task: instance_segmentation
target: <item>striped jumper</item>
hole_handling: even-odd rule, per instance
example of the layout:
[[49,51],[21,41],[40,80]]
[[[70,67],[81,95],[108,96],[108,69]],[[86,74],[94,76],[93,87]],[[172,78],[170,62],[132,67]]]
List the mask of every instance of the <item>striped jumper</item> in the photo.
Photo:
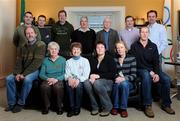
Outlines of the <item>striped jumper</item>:
[[125,57],[122,65],[119,63],[118,58],[119,57],[115,58],[114,59],[116,63],[117,70],[116,75],[116,77],[120,76],[125,77],[125,80],[128,80],[130,82],[134,81],[134,80],[136,77],[136,61],[135,57],[132,56],[128,54],[126,54],[126,57]]

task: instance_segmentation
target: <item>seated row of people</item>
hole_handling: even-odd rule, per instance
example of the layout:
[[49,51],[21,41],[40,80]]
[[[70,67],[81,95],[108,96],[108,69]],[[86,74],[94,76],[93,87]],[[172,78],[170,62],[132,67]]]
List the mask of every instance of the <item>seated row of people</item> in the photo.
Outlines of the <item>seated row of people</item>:
[[[4,110],[8,111],[12,111],[13,113],[20,112],[25,104],[25,101],[31,89],[33,80],[37,79],[38,75],[43,81],[41,85],[41,95],[43,102],[42,114],[47,114],[51,105],[50,100],[53,95],[55,98],[56,110],[57,114],[63,114],[62,106],[63,106],[62,102],[64,95],[64,90],[65,88],[69,99],[67,116],[70,117],[74,115],[78,115],[80,113],[81,101],[83,90],[83,86],[86,91],[90,99],[91,105],[91,114],[96,115],[100,112],[99,116],[107,116],[111,113],[115,115],[119,113],[123,117],[128,117],[127,108],[127,103],[129,92],[129,90],[133,89],[133,82],[136,77],[136,69],[137,67],[138,76],[141,77],[142,87],[142,100],[144,107],[144,113],[149,117],[154,117],[152,106],[151,87],[152,83],[160,83],[161,87],[162,109],[170,114],[175,114],[175,111],[171,108],[170,89],[170,78],[159,69],[159,56],[157,48],[155,44],[151,42],[148,38],[149,31],[147,27],[142,27],[140,31],[140,40],[134,43],[131,48],[130,53],[134,55],[134,56],[127,54],[127,49],[124,42],[120,41],[116,43],[115,47],[117,56],[113,58],[111,55],[106,53],[106,46],[102,41],[98,41],[95,47],[96,53],[89,61],[85,58],[81,56],[81,51],[82,47],[80,43],[72,43],[71,47],[72,57],[66,61],[63,57],[58,55],[60,47],[56,42],[51,42],[48,44],[48,48],[50,56],[43,60],[45,53],[45,45],[42,41],[38,41],[36,37],[37,36],[33,27],[29,27],[25,29],[25,33],[28,40],[28,43],[19,50],[18,54],[18,58],[15,70],[12,75],[8,76],[6,80],[7,89],[8,107]],[[16,83],[22,82],[23,84],[20,94],[17,98]],[[112,91],[112,102],[109,95]],[[98,97],[101,105],[98,105],[98,101],[96,97]],[[36,70],[41,66],[40,73]],[[65,80],[66,87],[64,87],[63,80]],[[135,65],[137,60],[137,66]]]

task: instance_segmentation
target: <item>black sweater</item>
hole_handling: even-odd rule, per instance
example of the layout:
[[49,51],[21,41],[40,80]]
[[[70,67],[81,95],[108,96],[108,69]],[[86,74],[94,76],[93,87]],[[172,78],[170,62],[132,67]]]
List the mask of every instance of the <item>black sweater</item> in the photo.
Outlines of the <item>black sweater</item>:
[[89,31],[83,32],[78,29],[74,31],[72,35],[72,41],[70,42],[78,42],[82,44],[82,54],[92,54],[94,52],[95,46],[96,34],[94,30],[90,29]]
[[101,62],[99,66],[99,68],[97,68],[98,62],[97,57],[93,57],[90,59],[91,73],[89,74],[96,74],[100,75],[100,78],[108,79],[113,80],[115,78],[116,70],[116,64],[114,60],[111,56],[107,55],[105,55],[103,60]]
[[137,68],[140,69],[147,69],[149,71],[153,71],[157,74],[159,74],[159,56],[156,44],[152,43],[149,39],[148,42],[146,46],[147,47],[143,47],[143,45],[139,42],[141,41],[138,41],[133,44],[132,44],[130,52],[132,54],[136,57],[137,64]]

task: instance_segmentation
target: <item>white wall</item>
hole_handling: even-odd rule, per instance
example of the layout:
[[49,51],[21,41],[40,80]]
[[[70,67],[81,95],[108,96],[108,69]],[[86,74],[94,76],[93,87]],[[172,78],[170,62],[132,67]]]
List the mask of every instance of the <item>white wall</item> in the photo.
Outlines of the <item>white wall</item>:
[[89,15],[98,16],[110,16],[108,15],[112,16],[112,28],[118,30],[123,29],[125,25],[124,26],[125,12],[125,7],[123,6],[106,6],[100,7],[102,6],[97,7],[97,6],[95,7],[67,7],[63,8],[67,11],[67,20],[74,25],[75,30],[76,29],[79,28],[79,23],[80,23],[78,19],[78,16],[91,16]]
[[12,43],[13,34],[16,26],[16,0],[0,0],[0,79],[2,79],[2,77],[6,76],[7,73],[11,73],[9,72],[12,71],[12,68],[14,64],[15,58],[15,49]]

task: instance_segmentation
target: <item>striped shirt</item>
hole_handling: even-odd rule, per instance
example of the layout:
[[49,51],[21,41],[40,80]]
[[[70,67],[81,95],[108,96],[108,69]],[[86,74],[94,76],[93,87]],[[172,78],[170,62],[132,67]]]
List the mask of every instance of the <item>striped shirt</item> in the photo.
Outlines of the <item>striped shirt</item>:
[[116,75],[116,77],[120,76],[124,76],[125,80],[132,81],[130,82],[134,81],[134,80],[136,77],[136,61],[135,57],[131,56],[127,54],[126,57],[125,57],[122,65],[119,63],[118,58],[114,58],[114,59],[116,63],[117,70]]

